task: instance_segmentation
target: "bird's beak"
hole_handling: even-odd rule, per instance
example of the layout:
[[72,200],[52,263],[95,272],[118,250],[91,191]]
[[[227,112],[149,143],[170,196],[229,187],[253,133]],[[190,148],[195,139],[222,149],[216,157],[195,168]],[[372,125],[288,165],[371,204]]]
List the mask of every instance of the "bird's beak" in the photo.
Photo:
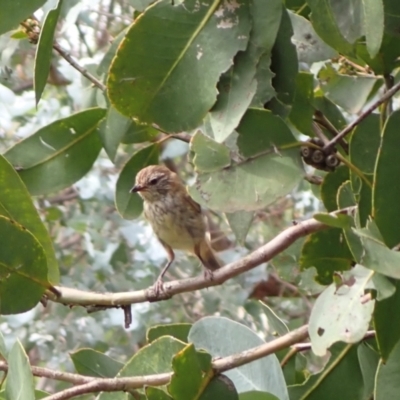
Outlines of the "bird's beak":
[[130,191],[130,193],[140,192],[140,191],[144,190],[144,186],[136,184],[137,185],[134,185]]

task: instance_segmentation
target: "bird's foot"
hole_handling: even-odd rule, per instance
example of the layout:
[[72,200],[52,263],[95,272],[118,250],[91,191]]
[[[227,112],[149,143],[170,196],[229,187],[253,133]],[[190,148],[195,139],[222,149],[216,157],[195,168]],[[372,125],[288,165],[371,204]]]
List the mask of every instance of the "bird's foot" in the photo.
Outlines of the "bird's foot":
[[210,280],[211,281],[214,279],[213,272],[212,270],[206,269],[204,271],[204,277],[206,280]]
[[155,282],[153,286],[154,293],[157,298],[161,292],[164,292],[164,287],[163,280],[159,278],[155,281]]

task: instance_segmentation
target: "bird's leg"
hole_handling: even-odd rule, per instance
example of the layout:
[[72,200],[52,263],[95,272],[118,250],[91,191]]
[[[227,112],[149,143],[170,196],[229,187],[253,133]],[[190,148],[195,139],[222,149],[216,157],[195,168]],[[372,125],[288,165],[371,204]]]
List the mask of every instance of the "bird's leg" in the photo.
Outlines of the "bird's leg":
[[174,253],[171,247],[167,245],[167,244],[160,240],[161,243],[165,249],[167,253],[168,262],[162,270],[155,282],[154,285],[154,290],[156,297],[162,291],[164,291],[163,284],[163,277],[174,260]]
[[207,281],[208,280],[212,281],[214,279],[213,272],[213,271],[209,269],[205,269],[204,272],[204,277]]

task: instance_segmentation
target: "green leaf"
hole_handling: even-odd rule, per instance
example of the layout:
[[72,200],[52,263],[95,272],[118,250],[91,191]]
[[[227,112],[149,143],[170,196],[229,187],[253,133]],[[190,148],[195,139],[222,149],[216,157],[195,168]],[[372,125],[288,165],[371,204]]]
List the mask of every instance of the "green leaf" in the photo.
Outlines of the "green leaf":
[[147,395],[147,400],[173,400],[167,393],[160,389],[153,387],[147,387],[149,386],[145,387],[146,397]]
[[342,165],[338,167],[335,171],[330,172],[326,174],[322,183],[320,187],[320,191],[321,199],[327,211],[330,212],[337,210],[339,208],[337,202],[337,193],[341,185],[349,179],[349,170],[347,166]]
[[117,181],[116,187],[115,202],[117,210],[122,217],[126,219],[133,219],[139,216],[144,208],[140,196],[136,193],[130,193],[130,191],[134,185],[135,176],[141,169],[149,165],[158,164],[159,150],[159,144],[152,144],[152,145],[145,147],[133,154],[129,161],[124,166]]
[[390,249],[386,246],[374,221],[370,221],[365,228],[353,230],[361,239],[364,249],[363,256],[361,260],[361,264],[370,269],[396,279],[400,279],[400,270],[398,266],[400,263],[400,253]]
[[19,23],[30,16],[35,11],[45,4],[46,0],[28,0],[10,1],[6,0],[1,2],[0,25],[0,35],[12,29],[17,27]]
[[193,162],[197,172],[212,172],[230,166],[231,163],[230,152],[229,148],[222,144],[218,143],[212,139],[204,135],[200,132],[197,132],[192,138],[190,144],[190,150],[194,153]]
[[296,47],[299,62],[304,62],[310,64],[315,62],[327,60],[336,57],[338,53],[333,48],[329,46],[318,36],[310,22],[304,17],[293,12],[289,12],[289,14],[293,28],[294,33],[292,40]]
[[[321,95],[322,94],[316,95],[315,93],[314,98],[314,105],[315,109],[324,115],[333,125],[338,131],[342,130],[347,124],[347,122],[343,115],[337,106],[330,100],[326,97]],[[326,133],[329,134],[329,132]]]
[[239,244],[244,245],[245,239],[253,221],[254,216],[254,212],[241,211],[237,211],[233,213],[225,213],[227,219],[230,227],[235,235],[236,239]]
[[313,218],[320,222],[321,222],[326,225],[337,228],[349,228],[351,225],[352,218],[347,215],[339,214],[335,215],[331,215],[326,213],[317,213],[313,215]]
[[398,144],[400,140],[400,132],[399,128],[400,122],[400,111],[398,110],[391,115],[385,125],[382,137],[382,141],[376,164],[375,173],[375,178],[373,190],[373,213],[375,222],[381,233],[385,243],[391,248],[400,243],[400,214],[397,207],[400,203],[400,185],[394,184],[394,179],[400,175],[400,163],[397,162],[398,158]]
[[302,269],[306,269],[316,267],[318,274],[316,281],[322,284],[332,284],[334,272],[349,270],[353,261],[352,255],[345,240],[341,229],[333,228],[326,230],[313,233],[306,240],[301,251],[300,265]]
[[130,5],[135,9],[135,11],[143,12],[147,7],[155,1],[156,0],[129,0]]
[[277,397],[269,393],[257,391],[248,391],[250,392],[241,393],[239,396],[239,400],[279,400]]
[[159,131],[152,127],[146,124],[140,124],[135,121],[131,121],[131,123],[122,139],[122,143],[126,144],[133,143],[142,143],[147,141],[151,142],[155,140],[159,134]]
[[282,15],[281,22],[276,41],[272,51],[272,56],[271,71],[276,74],[271,83],[278,95],[266,106],[276,114],[285,118],[289,112],[292,104],[296,88],[296,78],[298,71],[298,62],[296,48],[291,39],[293,35],[293,31],[288,11],[284,8]]
[[40,129],[34,134],[11,147],[4,155],[13,166],[20,168],[19,175],[32,195],[46,194],[60,190],[69,186],[84,176],[91,168],[101,149],[101,142],[97,128],[100,120],[105,116],[106,110],[98,108],[94,108],[77,113],[71,116],[54,122]]
[[374,399],[378,400],[395,399],[398,394],[400,390],[400,341],[398,341],[390,356],[387,360],[383,359],[380,360],[375,380],[375,384]]
[[364,392],[363,399],[370,399],[373,395],[375,383],[375,378],[378,365],[380,357],[378,353],[369,345],[367,341],[362,341],[357,349],[360,367],[362,373],[364,385]]
[[17,340],[11,349],[8,359],[8,370],[5,390],[6,398],[16,400],[35,400],[34,381],[30,366],[28,357],[19,340]]
[[274,335],[279,334],[277,335],[282,336],[290,332],[287,326],[275,313],[268,305],[261,301],[259,301],[262,306],[268,320],[268,324],[270,328],[271,332],[273,332]]
[[105,150],[111,161],[114,161],[117,151],[118,147],[128,130],[131,124],[131,119],[124,116],[119,113],[114,107],[110,106],[110,108],[108,109],[106,118],[100,127],[99,133]]
[[174,356],[183,349],[184,349],[187,344],[169,336],[164,336],[143,347],[136,353],[133,356],[126,364],[120,372],[118,377],[129,377],[143,375],[164,373],[165,372],[172,372],[172,368],[171,364]]
[[322,371],[316,374],[310,375],[308,379],[302,384],[289,387],[290,399],[295,400],[305,399],[310,400],[339,400],[337,399],[366,400],[362,397],[363,393],[363,377],[360,369],[357,351],[357,346],[340,343],[336,343],[330,349],[331,355],[328,362]]
[[393,310],[397,310],[400,305],[400,281],[396,280],[397,281],[391,280],[395,288],[395,292],[392,296],[380,301],[377,301],[374,312],[374,327],[376,331],[376,338],[380,354],[383,361],[387,362],[396,345],[400,340],[400,317],[398,313],[394,313]]
[[312,310],[309,322],[309,331],[313,353],[319,356],[324,356],[332,344],[336,342],[341,341],[348,343],[355,343],[361,340],[367,332],[374,308],[375,301],[371,300],[366,302],[362,301],[366,287],[372,277],[373,273],[369,270],[361,266],[355,266],[351,272],[343,274],[341,285],[332,284],[323,292],[318,297]]
[[366,43],[369,54],[371,58],[375,57],[379,51],[382,42],[384,30],[384,6],[382,0],[363,0],[362,4],[363,6],[365,34],[366,38]]
[[[338,26],[338,21],[332,8],[333,4],[330,0],[307,0],[307,3],[312,12],[311,17],[311,21],[315,30],[321,39],[322,39],[330,46],[338,52],[350,55],[353,53],[353,46],[343,35]],[[343,11],[342,16],[344,16],[345,4],[346,3],[340,2]]]
[[[281,146],[288,145],[292,145],[297,142],[292,133],[287,125],[280,117],[273,114],[269,110],[255,109],[249,109],[244,116],[237,129],[239,136],[237,140],[237,144],[240,152],[244,157],[252,157],[269,150],[274,151],[274,147],[280,150]],[[297,154],[298,150],[291,151]]]
[[280,23],[282,12],[282,2],[279,0],[271,0],[266,3],[264,0],[254,0],[250,6],[250,10],[253,20],[253,24],[247,49],[243,52],[239,52],[235,58],[234,65],[227,73],[222,76],[218,86],[219,94],[217,101],[210,113],[210,120],[215,139],[218,143],[224,141],[233,131],[238,125],[242,117],[250,104],[257,89],[257,82],[256,75],[258,62],[263,54],[270,56],[276,37]]
[[184,342],[188,342],[188,335],[192,324],[184,323],[178,323],[174,324],[170,324],[155,326],[148,329],[146,337],[147,342],[150,343],[162,336],[171,336]]
[[232,63],[234,55],[241,50],[245,50],[249,38],[250,24],[248,5],[248,0],[239,0],[234,8],[227,3],[221,3],[217,0],[205,0],[200,4],[194,0],[188,0],[178,5],[172,5],[169,0],[162,0],[150,7],[132,24],[118,49],[110,69],[107,86],[110,100],[117,110],[125,115],[134,117],[142,122],[155,123],[167,132],[176,132],[196,128],[214,103],[217,95],[216,86],[219,77]]
[[232,400],[239,400],[238,394],[232,381],[225,375],[218,375],[212,379],[199,398],[199,400],[213,400],[217,399]]
[[41,97],[49,75],[52,57],[54,36],[56,28],[62,5],[62,0],[58,0],[58,3],[55,9],[50,9],[44,20],[40,33],[35,56],[34,77],[34,85],[36,105],[37,105]]
[[[174,372],[171,378],[171,380],[168,386],[168,390],[174,400],[185,400],[198,399],[203,390],[203,372],[198,359],[196,351],[193,344],[188,344],[186,347],[173,357],[172,366]],[[209,363],[208,370],[211,370],[211,357],[209,357]]]
[[6,345],[5,342],[3,334],[0,331],[0,354],[2,358],[7,359],[8,355],[8,350]]
[[34,236],[24,227],[12,220],[0,215],[0,237],[8,239],[0,241],[0,314],[14,314],[24,312],[34,307],[40,300],[45,290],[49,288],[47,265],[46,257],[43,248]]
[[321,69],[318,74],[321,89],[327,98],[350,113],[355,114],[361,111],[365,104],[378,78],[362,76],[353,76],[340,74],[329,64]]
[[263,208],[291,192],[297,185],[302,178],[300,166],[286,151],[282,151],[280,155],[276,154],[270,154],[252,159],[216,172],[200,174],[197,177],[195,185],[189,188],[190,195],[198,202],[204,204],[211,209],[224,212],[251,211]]
[[76,351],[69,354],[74,364],[76,370],[79,374],[87,376],[91,376],[101,378],[111,378],[115,377],[122,368],[123,364],[102,353],[99,352],[92,349],[80,349]]
[[43,223],[37,211],[27,190],[18,174],[5,158],[0,155],[0,214],[9,218],[17,222],[27,228],[35,237],[43,247],[46,254],[49,281],[54,284],[58,283],[59,277],[58,265],[50,236]]
[[314,94],[313,81],[314,79],[312,74],[303,72],[299,72],[296,78],[296,90],[292,108],[288,117],[292,124],[301,132],[309,136],[313,136],[312,125],[312,120],[314,112],[313,101]]
[[373,173],[381,139],[380,134],[380,119],[378,114],[371,114],[366,118],[356,127],[351,136],[349,144],[349,154],[351,163],[357,166],[363,173]]
[[[189,341],[193,343],[198,348],[204,349],[214,357],[222,357],[238,353],[263,344],[264,342],[257,334],[245,326],[226,318],[218,317],[205,317],[194,324],[189,334]],[[236,368],[225,373],[227,377],[232,380],[238,393],[254,390],[258,390],[272,393],[282,400],[288,400],[287,390],[280,365],[275,355],[270,355],[244,366]],[[213,397],[214,400],[222,397]],[[268,374],[264,373],[268,370]]]
[[255,78],[257,82],[257,89],[254,95],[251,103],[251,107],[259,108],[263,108],[265,104],[273,98],[276,94],[275,90],[272,85],[272,80],[275,74],[270,70],[271,62],[271,55],[265,52],[260,58],[257,68]]

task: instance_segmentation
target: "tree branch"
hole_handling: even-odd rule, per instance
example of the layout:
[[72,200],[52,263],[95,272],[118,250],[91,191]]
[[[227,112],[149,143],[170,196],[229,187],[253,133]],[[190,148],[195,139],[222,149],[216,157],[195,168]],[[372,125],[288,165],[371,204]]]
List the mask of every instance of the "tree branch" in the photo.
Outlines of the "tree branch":
[[400,90],[400,81],[390,89],[378,100],[374,103],[361,114],[358,118],[348,125],[336,136],[325,145],[323,150],[328,151],[338,142],[342,139],[349,133],[361,122],[377,108],[384,103],[393,96],[396,92]]
[[[253,252],[239,260],[231,263],[214,272],[212,280],[203,276],[195,277],[187,279],[168,282],[164,282],[164,291],[161,291],[158,296],[155,296],[153,286],[147,289],[130,292],[110,293],[98,293],[81,291],[73,288],[61,287],[55,287],[61,293],[58,297],[54,294],[50,292],[46,293],[49,299],[55,302],[71,306],[75,305],[86,306],[96,306],[102,309],[107,308],[116,308],[136,303],[160,301],[168,299],[177,294],[188,292],[222,284],[229,279],[239,275],[263,263],[267,262],[287,248],[298,239],[311,233],[327,228],[324,224],[312,218],[312,219],[301,222],[288,228],[279,234],[269,242]],[[333,215],[340,213],[349,213],[353,209],[345,209],[330,214]]]
[[[72,398],[79,395],[103,391],[109,392],[120,391],[124,391],[141,388],[145,386],[161,386],[170,382],[172,373],[163,373],[159,374],[137,377],[102,379],[98,378],[90,378],[92,380],[46,397],[42,400],[64,400]],[[221,373],[267,356],[304,340],[308,337],[308,326],[305,325],[283,336],[272,341],[234,355],[214,360],[211,365],[216,373]]]

